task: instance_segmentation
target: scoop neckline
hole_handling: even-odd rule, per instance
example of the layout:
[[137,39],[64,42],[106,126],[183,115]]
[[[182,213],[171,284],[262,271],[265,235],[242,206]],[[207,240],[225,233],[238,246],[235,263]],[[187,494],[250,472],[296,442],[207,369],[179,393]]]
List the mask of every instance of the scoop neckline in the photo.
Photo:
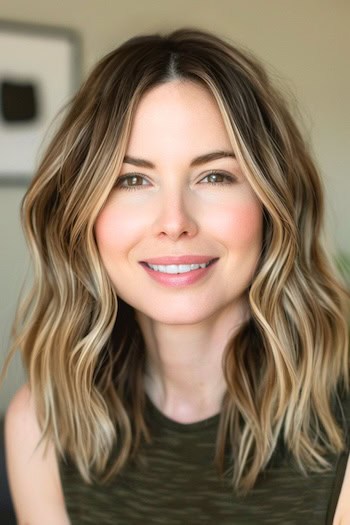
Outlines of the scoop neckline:
[[154,422],[154,420],[164,427],[177,432],[182,433],[189,433],[198,432],[202,430],[208,430],[208,428],[214,428],[218,424],[220,416],[220,412],[202,420],[196,422],[190,423],[182,423],[174,420],[170,418],[164,414],[155,406],[153,402],[146,393],[146,404],[148,412],[152,419]]

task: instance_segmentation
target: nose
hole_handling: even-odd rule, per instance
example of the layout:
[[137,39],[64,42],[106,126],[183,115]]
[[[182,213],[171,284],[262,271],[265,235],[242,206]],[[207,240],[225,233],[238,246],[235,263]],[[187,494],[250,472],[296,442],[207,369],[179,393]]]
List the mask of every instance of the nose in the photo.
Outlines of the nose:
[[190,202],[190,198],[182,193],[180,194],[174,191],[173,191],[166,195],[160,196],[160,201],[153,227],[153,233],[158,236],[167,237],[172,240],[175,241],[183,237],[187,237],[192,238],[197,234],[198,226],[195,216],[195,204]]

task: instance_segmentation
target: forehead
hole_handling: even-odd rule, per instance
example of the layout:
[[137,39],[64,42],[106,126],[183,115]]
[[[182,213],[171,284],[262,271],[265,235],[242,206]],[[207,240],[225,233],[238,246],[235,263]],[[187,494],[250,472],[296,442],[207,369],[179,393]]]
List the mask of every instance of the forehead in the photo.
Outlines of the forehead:
[[220,110],[212,93],[205,87],[190,81],[176,80],[156,86],[142,96],[134,114],[128,148],[128,153],[137,155],[155,149],[158,153],[175,154],[181,150],[191,150],[193,154],[200,154],[208,150],[217,149],[229,149],[231,145]]

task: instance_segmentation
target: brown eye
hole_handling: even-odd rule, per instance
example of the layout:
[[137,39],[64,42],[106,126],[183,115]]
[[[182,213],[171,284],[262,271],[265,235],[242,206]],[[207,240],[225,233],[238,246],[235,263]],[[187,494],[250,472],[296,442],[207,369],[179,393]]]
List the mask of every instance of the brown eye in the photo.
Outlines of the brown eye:
[[117,188],[130,189],[135,189],[140,187],[149,185],[148,181],[142,176],[137,174],[131,174],[129,175],[125,175],[121,176],[117,179],[116,186]]
[[222,172],[217,172],[213,171],[208,174],[202,179],[201,179],[200,183],[219,184],[230,184],[234,182],[235,181],[234,177]]

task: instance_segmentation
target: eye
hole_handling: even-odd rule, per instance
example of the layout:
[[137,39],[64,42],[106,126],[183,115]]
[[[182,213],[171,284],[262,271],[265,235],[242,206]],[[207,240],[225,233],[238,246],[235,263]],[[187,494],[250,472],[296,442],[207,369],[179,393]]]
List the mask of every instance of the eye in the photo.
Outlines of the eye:
[[230,175],[224,172],[218,171],[212,171],[209,173],[198,182],[203,183],[208,183],[213,185],[216,184],[231,184],[235,182],[236,178],[232,175]]
[[143,176],[138,174],[127,174],[129,175],[125,175],[119,176],[114,187],[119,188],[131,190],[134,189],[138,189],[143,186],[149,186],[150,184],[147,179]]

